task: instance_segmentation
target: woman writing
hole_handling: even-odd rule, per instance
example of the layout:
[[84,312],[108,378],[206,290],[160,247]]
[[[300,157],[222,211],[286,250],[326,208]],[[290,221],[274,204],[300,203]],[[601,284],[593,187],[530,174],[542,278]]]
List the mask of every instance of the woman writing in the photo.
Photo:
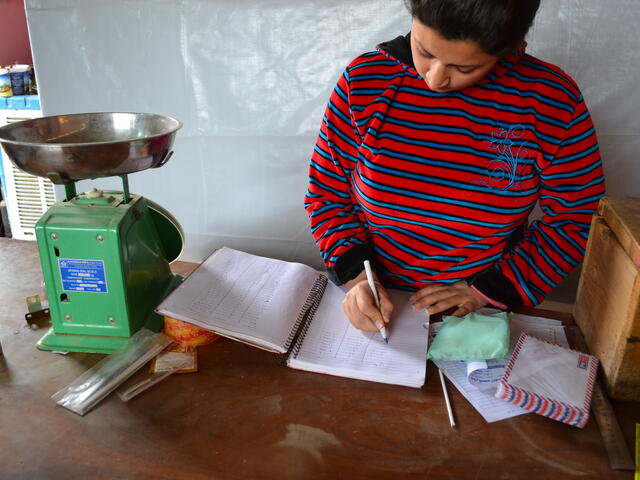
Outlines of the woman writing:
[[[539,6],[539,0],[411,0],[407,3],[412,16],[411,32],[356,58],[347,66],[331,96],[311,161],[309,189],[305,201],[313,235],[333,281],[348,289],[343,308],[353,325],[364,330],[377,330],[391,318],[393,308],[384,287],[411,290],[414,308],[426,308],[432,314],[454,308],[454,315],[464,315],[488,304],[507,310],[537,304],[582,260],[591,218],[605,189],[595,130],[577,83],[559,68],[525,53],[525,38]],[[370,259],[376,272],[381,308],[376,309],[363,269],[363,260]],[[529,216],[538,201],[544,216],[530,223]]]

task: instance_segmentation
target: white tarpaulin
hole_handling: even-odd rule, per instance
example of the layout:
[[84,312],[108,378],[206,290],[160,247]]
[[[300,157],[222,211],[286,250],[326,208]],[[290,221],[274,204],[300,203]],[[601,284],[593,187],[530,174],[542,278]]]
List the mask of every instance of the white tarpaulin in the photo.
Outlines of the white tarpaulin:
[[[166,166],[130,176],[131,190],[151,198],[171,211],[181,222],[188,238],[183,260],[200,260],[221,245],[319,266],[321,260],[312,241],[302,203],[306,187],[308,163],[328,97],[345,65],[358,54],[374,49],[376,44],[407,32],[411,21],[401,0],[100,0],[26,0],[29,26],[44,113],[53,114],[95,111],[152,112],[174,116],[185,123],[175,142],[175,154]],[[610,194],[640,196],[640,168],[635,153],[640,150],[640,122],[636,113],[640,108],[640,50],[635,26],[640,23],[640,2],[634,0],[544,0],[529,39],[529,51],[540,58],[558,64],[578,82],[591,110],[600,140]],[[118,180],[79,183],[79,191],[95,185],[121,188]]]

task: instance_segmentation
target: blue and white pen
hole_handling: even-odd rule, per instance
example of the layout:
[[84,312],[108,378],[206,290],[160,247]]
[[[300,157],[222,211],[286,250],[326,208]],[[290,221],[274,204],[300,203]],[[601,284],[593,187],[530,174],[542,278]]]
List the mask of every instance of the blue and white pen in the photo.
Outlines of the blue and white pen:
[[[376,307],[380,310],[380,303],[379,298],[375,284],[369,260],[365,260],[364,265],[366,276],[373,295]],[[382,326],[376,325],[379,329],[379,331],[385,343],[388,343],[388,337],[386,329],[383,324]]]

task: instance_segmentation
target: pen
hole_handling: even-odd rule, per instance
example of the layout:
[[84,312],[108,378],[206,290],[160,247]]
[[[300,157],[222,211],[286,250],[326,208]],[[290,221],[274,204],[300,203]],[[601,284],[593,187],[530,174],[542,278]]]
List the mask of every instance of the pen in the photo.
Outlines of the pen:
[[[371,268],[369,260],[365,260],[364,265],[366,276],[373,295],[376,307],[380,310],[380,304],[378,295],[377,290],[375,285]],[[385,343],[388,343],[388,337],[386,329],[383,324],[379,329],[379,331]]]
[[441,384],[445,400],[446,407],[450,422],[451,428],[455,427],[456,424],[454,419],[450,401],[446,387],[446,382],[445,384],[444,376],[442,370],[438,368]]

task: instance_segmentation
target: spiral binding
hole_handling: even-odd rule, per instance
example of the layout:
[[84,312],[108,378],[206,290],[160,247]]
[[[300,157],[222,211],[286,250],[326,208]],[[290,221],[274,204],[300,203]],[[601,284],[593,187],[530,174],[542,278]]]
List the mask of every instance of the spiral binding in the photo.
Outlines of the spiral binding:
[[294,359],[298,354],[302,343],[321,300],[327,285],[328,279],[325,273],[321,273],[316,280],[311,290],[285,343],[286,353],[282,355],[281,361],[285,364],[290,355],[293,353]]

